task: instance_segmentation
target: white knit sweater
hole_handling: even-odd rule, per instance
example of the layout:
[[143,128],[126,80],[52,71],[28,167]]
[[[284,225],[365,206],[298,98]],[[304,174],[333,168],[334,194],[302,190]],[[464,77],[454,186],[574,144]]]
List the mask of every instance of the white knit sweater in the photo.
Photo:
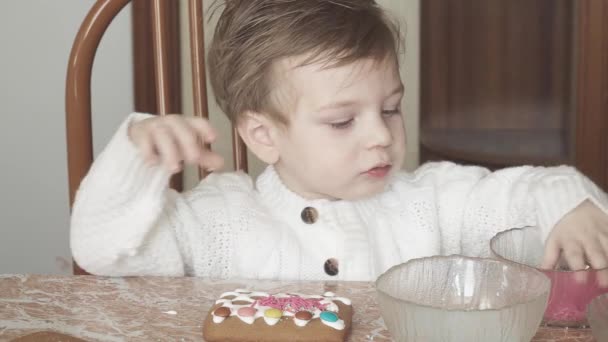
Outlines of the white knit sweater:
[[[488,242],[495,233],[509,228],[536,225],[540,227],[545,238],[558,220],[587,198],[604,210],[608,207],[607,196],[584,176],[571,167],[542,168],[524,167],[511,168],[492,173],[483,168],[461,166],[446,162],[425,164],[413,173],[397,173],[384,193],[369,199],[358,201],[305,200],[286,188],[271,166],[254,182],[244,173],[211,174],[190,192],[179,194],[167,188],[169,174],[160,167],[147,167],[126,135],[128,122],[148,117],[143,114],[133,114],[121,126],[107,147],[97,159],[81,185],[73,209],[71,224],[71,246],[75,261],[88,272],[101,275],[191,275],[218,278],[258,278],[316,280],[372,280],[393,265],[415,258],[440,254],[489,255]],[[316,208],[318,220],[311,225],[302,221],[301,212],[306,207]],[[335,277],[325,274],[324,263],[330,257],[339,261],[339,272]]]

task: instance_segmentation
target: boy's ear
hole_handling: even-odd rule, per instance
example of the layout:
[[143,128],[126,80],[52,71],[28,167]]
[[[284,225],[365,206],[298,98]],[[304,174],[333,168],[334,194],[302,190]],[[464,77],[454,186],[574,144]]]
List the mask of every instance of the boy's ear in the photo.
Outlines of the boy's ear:
[[239,134],[251,152],[255,154],[262,161],[270,165],[275,164],[279,159],[279,152],[276,140],[277,124],[266,116],[255,112],[248,111],[238,119],[237,128]]

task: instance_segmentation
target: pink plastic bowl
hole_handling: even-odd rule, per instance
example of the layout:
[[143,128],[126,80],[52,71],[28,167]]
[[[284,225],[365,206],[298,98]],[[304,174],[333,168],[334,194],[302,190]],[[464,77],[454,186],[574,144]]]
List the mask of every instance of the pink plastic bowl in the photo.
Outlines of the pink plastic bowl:
[[598,270],[589,269],[580,271],[571,271],[566,269],[546,270],[538,268],[542,260],[544,249],[540,231],[537,227],[527,227],[514,229],[499,233],[491,241],[491,251],[496,258],[530,266],[536,268],[551,279],[551,290],[548,305],[543,318],[543,323],[550,326],[573,327],[588,327],[587,313],[587,305],[595,298],[604,293],[608,293],[608,287],[599,286],[598,275],[606,278],[608,274],[608,269]]

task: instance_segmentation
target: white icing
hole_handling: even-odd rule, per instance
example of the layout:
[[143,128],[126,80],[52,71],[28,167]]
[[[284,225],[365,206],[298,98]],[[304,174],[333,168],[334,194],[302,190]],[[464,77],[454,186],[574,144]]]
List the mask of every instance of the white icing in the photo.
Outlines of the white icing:
[[223,317],[217,316],[213,314],[212,317],[213,315],[213,322],[216,323],[220,323],[224,321],[226,319]]
[[272,326],[276,324],[281,319],[279,318],[274,318],[264,317],[264,319],[267,324]]
[[271,294],[264,292],[253,292],[249,295],[252,297],[267,297]]
[[250,325],[254,323],[256,317],[255,316],[245,317],[244,317],[237,315],[241,320],[242,321]]
[[340,301],[344,304],[347,305],[351,305],[352,303],[350,299],[342,297],[335,297],[331,299],[335,301]]
[[336,297],[334,293],[332,292],[325,292],[324,297],[329,298],[331,298],[331,300],[336,300],[340,301],[346,305],[351,305],[352,303],[350,299],[342,297]]
[[336,303],[331,302],[333,303],[329,303],[325,309],[325,311],[339,312],[339,308]]
[[268,293],[264,292],[252,292],[244,290],[238,289],[237,290],[228,292],[221,294],[220,298],[228,297],[229,296],[235,297],[244,296],[242,295],[249,297],[268,297],[269,295]]
[[309,321],[305,320],[301,320],[301,319],[294,318],[294,322],[297,326],[302,327],[306,326],[307,325]]
[[244,301],[252,303],[256,300],[244,295],[240,295],[230,300],[234,302],[240,301]]
[[215,303],[218,304],[223,304],[221,305],[228,303],[232,302],[230,301],[232,300],[224,299],[219,299],[218,301],[217,299]]
[[[216,303],[231,309],[231,316],[236,316],[242,321],[248,324],[253,324],[256,319],[261,318],[269,325],[276,325],[281,318],[269,318],[264,316],[264,312],[272,307],[262,306],[253,297],[267,297],[271,295],[265,292],[254,292],[238,289],[237,290],[223,293],[220,298]],[[326,292],[324,296],[314,295],[306,295],[295,293],[281,293],[272,295],[277,298],[288,298],[294,296],[298,296],[304,299],[320,299],[319,304],[326,304],[325,311],[339,312],[339,306],[333,301],[340,301],[347,305],[351,305],[351,301],[345,298],[339,297],[335,297],[335,294],[331,292]],[[240,317],[237,310],[244,307],[252,307],[258,310],[253,317]],[[287,311],[283,311],[283,317],[290,317],[296,325],[302,327],[307,325],[309,321],[295,319],[295,312]],[[328,322],[320,320],[326,325],[338,330],[344,330],[344,321],[340,320],[336,322]],[[321,310],[317,308],[310,312],[313,315],[312,319],[320,319]],[[223,322],[225,318],[218,317],[213,314],[213,322],[218,323]],[[244,305],[237,305],[233,302],[244,302],[249,303]],[[224,297],[232,297],[232,299],[228,299]]]
[[233,291],[229,292],[221,293],[220,298],[222,298],[230,296],[235,296],[235,297],[239,295],[240,295],[240,293]]
[[321,321],[322,323],[333,328],[338,330],[342,330],[345,328],[345,324],[343,320],[338,320],[335,322],[330,322],[322,320]]

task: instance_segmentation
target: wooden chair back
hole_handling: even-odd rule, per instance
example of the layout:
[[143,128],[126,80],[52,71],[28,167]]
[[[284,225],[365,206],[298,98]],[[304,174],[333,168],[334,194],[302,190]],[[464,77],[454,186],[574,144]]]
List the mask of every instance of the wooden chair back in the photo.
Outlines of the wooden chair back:
[[[92,68],[99,43],[112,21],[131,0],[98,0],[92,7],[81,25],[73,44],[68,65],[66,85],[66,123],[70,206],[72,205],[80,183],[88,171],[93,161],[93,151],[91,105],[91,84]],[[203,6],[201,0],[188,0],[193,89],[194,115],[208,119],[207,89],[206,85]],[[158,112],[159,116],[168,114],[170,106],[168,74],[171,69],[167,61],[168,52],[167,43],[167,14],[163,9],[163,2],[177,0],[150,0],[152,4],[153,40]],[[245,146],[233,127],[233,156],[236,170],[247,170],[247,156]],[[74,264],[74,274],[86,274],[78,266]],[[179,181],[171,184],[178,189],[182,189]],[[204,170],[199,170],[199,177],[205,177]]]

